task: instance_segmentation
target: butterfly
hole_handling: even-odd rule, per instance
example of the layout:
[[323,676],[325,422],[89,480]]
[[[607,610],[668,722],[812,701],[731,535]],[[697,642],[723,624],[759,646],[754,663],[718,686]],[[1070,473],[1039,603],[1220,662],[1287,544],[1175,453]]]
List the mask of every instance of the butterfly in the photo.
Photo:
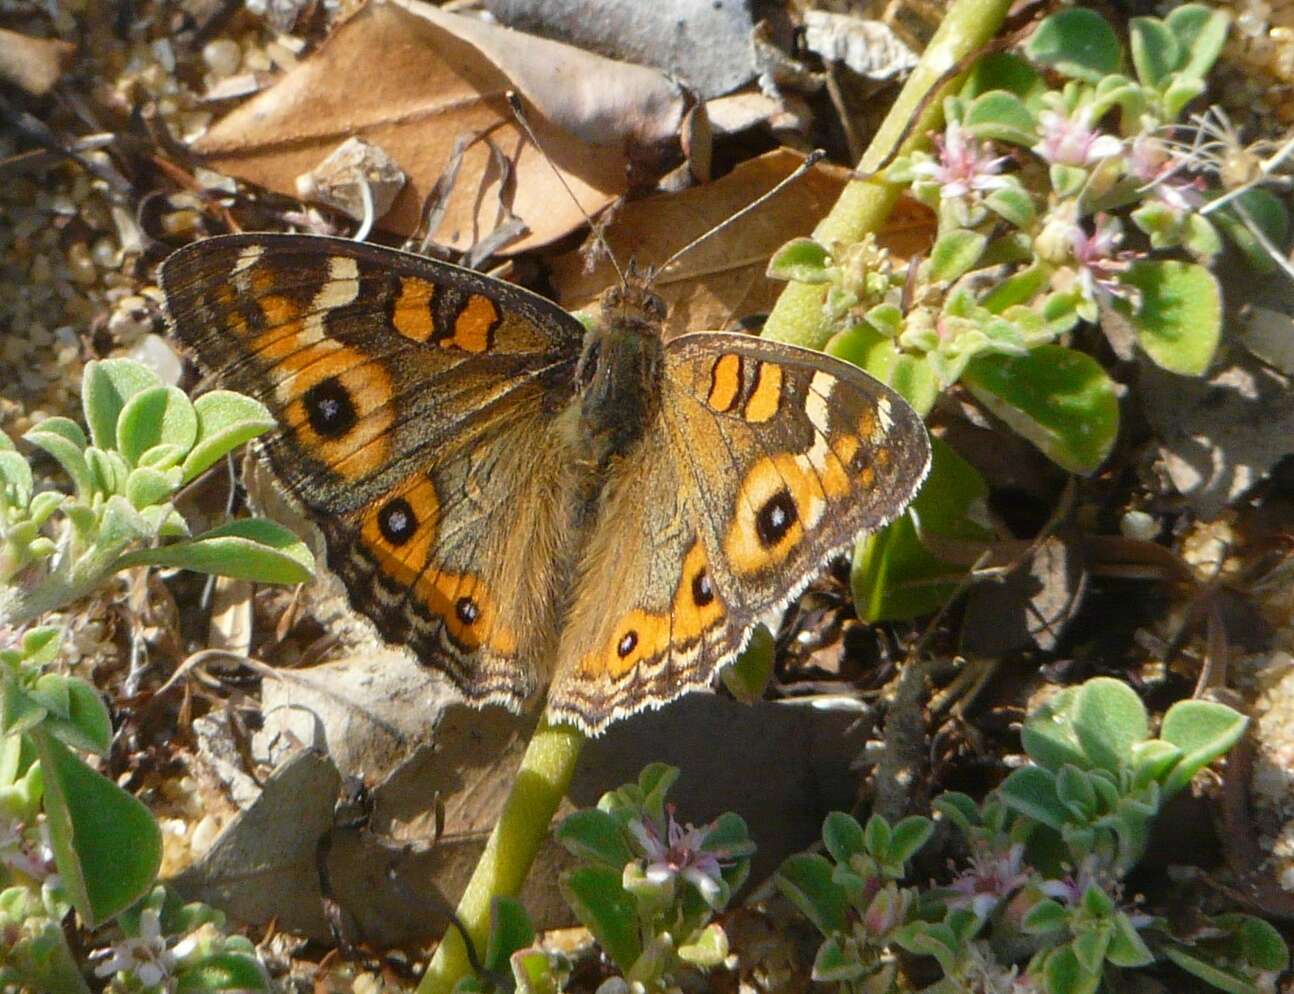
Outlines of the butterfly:
[[843,361],[806,349],[737,333],[697,332],[663,341],[664,305],[637,271],[604,295],[594,327],[532,292],[471,270],[371,244],[292,234],[238,234],[209,238],[174,252],[159,273],[173,334],[225,385],[261,399],[280,423],[259,445],[274,474],[322,532],[329,566],[380,635],[446,675],[472,704],[499,703],[517,711],[545,689],[548,717],[596,735],[614,721],[703,687],[742,651],[756,622],[773,620],[831,558],[902,513],[927,474],[931,450],[921,419],[896,392]]

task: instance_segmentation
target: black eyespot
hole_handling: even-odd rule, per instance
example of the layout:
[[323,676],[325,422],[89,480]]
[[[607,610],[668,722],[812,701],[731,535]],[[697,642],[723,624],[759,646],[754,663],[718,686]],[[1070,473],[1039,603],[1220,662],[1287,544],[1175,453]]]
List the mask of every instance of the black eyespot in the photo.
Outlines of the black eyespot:
[[638,637],[635,631],[630,630],[622,637],[617,646],[617,652],[620,658],[625,658],[633,651],[638,641]]
[[455,606],[455,611],[458,618],[462,623],[470,625],[474,623],[480,616],[480,610],[478,605],[469,597],[465,596],[458,599]]
[[714,600],[714,592],[707,571],[701,570],[693,579],[691,587],[692,596],[695,604],[701,608],[709,604]]
[[409,503],[403,498],[395,498],[387,503],[379,512],[378,517],[379,530],[385,539],[393,546],[400,546],[409,540],[417,530],[418,520]]
[[330,377],[309,388],[303,398],[309,422],[315,433],[322,438],[336,438],[344,435],[353,428],[357,420],[357,414],[349,392],[336,377]]
[[776,493],[765,502],[756,515],[756,528],[759,540],[766,547],[772,547],[778,543],[798,520],[798,512],[794,499],[788,490],[784,488]]

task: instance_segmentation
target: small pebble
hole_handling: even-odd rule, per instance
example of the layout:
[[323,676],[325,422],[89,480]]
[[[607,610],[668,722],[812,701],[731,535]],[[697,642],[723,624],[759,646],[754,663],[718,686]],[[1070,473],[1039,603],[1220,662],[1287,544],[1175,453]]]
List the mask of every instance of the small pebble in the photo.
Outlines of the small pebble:
[[72,280],[83,286],[92,286],[97,280],[98,274],[89,249],[83,242],[76,242],[68,249],[66,258]]
[[238,69],[243,55],[237,42],[227,38],[219,38],[207,43],[202,50],[202,59],[216,77],[221,78],[233,75]]
[[1123,537],[1145,541],[1153,541],[1158,535],[1160,531],[1160,523],[1157,518],[1146,512],[1138,510],[1130,510],[1123,515],[1120,521],[1120,530]]

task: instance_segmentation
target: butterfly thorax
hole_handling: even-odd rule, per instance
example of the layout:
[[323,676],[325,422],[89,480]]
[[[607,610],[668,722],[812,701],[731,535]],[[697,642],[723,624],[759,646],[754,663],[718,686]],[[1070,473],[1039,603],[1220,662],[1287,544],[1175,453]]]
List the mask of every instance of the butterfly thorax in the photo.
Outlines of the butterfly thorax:
[[603,296],[600,321],[586,333],[576,375],[580,409],[580,435],[590,461],[604,469],[614,457],[623,455],[639,440],[655,416],[659,400],[663,347],[661,328],[666,312],[664,302],[647,289],[644,281],[633,279],[609,291]]

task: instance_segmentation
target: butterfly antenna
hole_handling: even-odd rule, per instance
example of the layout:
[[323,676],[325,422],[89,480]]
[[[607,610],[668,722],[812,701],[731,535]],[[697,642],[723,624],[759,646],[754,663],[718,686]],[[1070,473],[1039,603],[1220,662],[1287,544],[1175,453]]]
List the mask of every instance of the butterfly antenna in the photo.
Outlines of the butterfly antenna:
[[680,258],[700,244],[724,230],[775,196],[786,187],[800,178],[825,157],[826,153],[823,149],[814,149],[794,171],[756,199],[718,224],[712,227],[675,252],[661,265],[655,269],[654,275],[660,275]]
[[600,228],[585,210],[575,195],[562,172],[545,151],[536,134],[527,120],[521,101],[516,91],[510,90],[504,95],[518,123],[536,149],[548,164],[590,227],[593,235],[601,245],[616,272],[622,285],[626,283],[626,277]]

